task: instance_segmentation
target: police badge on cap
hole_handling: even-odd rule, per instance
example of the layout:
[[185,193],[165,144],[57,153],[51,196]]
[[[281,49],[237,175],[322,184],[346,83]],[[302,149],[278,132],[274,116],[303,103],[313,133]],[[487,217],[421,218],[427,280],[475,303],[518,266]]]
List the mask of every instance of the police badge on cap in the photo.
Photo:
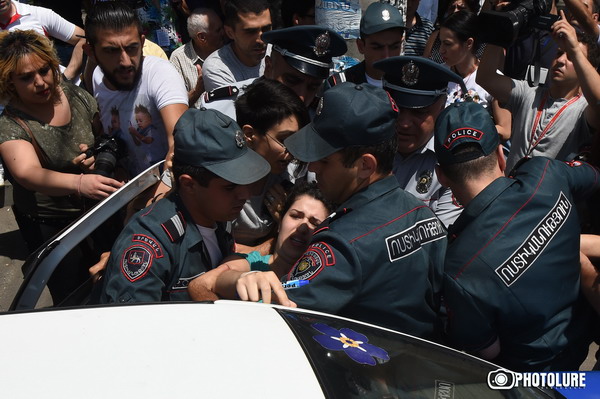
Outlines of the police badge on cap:
[[322,57],[326,55],[329,51],[330,41],[329,32],[326,31],[317,37],[315,41],[315,45],[313,49],[314,53],[319,57]]
[[420,72],[418,67],[411,61],[402,67],[402,82],[408,86],[413,86],[418,83],[419,74]]

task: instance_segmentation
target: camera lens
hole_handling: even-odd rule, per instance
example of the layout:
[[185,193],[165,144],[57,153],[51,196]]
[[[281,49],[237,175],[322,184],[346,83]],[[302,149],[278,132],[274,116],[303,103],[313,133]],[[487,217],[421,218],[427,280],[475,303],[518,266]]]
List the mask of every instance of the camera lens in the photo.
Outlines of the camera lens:
[[113,171],[115,167],[117,161],[116,157],[114,153],[109,151],[105,151],[97,154],[95,162],[95,166],[94,173],[107,177],[112,177]]

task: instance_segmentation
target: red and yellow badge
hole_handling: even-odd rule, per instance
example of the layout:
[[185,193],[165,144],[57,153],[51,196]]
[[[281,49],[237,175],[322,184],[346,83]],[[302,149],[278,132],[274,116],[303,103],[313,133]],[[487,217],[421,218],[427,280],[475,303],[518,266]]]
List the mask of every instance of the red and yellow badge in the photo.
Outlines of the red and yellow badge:
[[335,257],[331,248],[325,242],[318,242],[310,245],[300,260],[296,264],[288,276],[290,280],[295,279],[311,280],[315,277],[322,271],[324,267],[335,266]]

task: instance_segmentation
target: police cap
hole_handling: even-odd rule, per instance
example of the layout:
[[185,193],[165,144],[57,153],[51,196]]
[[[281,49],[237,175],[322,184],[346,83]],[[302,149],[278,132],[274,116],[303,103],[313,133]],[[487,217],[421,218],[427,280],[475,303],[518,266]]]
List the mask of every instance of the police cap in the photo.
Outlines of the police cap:
[[374,34],[388,29],[399,28],[405,28],[404,18],[399,9],[387,3],[374,2],[369,5],[362,16],[360,23],[360,30],[361,36]]
[[448,82],[460,83],[463,93],[467,92],[462,78],[448,68],[422,57],[408,56],[397,56],[375,62],[373,67],[384,71],[383,86],[390,93],[400,108],[421,108],[429,106],[441,96],[447,94]]
[[[447,107],[438,117],[435,124],[435,152],[440,165],[447,165],[461,163],[489,155],[495,151],[499,144],[499,135],[489,112],[478,103],[468,101],[466,102],[454,103]],[[477,150],[455,154],[458,148],[469,143],[477,143]]]
[[395,134],[395,126],[398,110],[394,102],[387,92],[369,84],[359,85],[349,82],[345,82],[326,91],[319,103],[314,120],[309,124],[285,140],[286,147],[294,157],[304,162],[313,162],[326,157],[337,151],[350,146],[365,146],[376,145],[392,138]]
[[262,40],[266,43],[272,44],[272,51],[276,51],[280,53],[288,64],[300,72],[320,79],[324,79],[328,77],[332,63],[332,57],[340,56],[346,53],[347,47],[343,38],[335,32],[329,29],[323,27],[311,25],[302,25],[265,32],[262,36]]
[[252,183],[262,178],[270,172],[270,165],[265,159],[246,146],[245,138],[239,125],[232,119],[216,110],[210,109],[197,109],[191,108],[186,111],[177,122],[174,129],[174,152],[176,160],[181,163],[205,168],[220,177],[235,184],[243,185]]

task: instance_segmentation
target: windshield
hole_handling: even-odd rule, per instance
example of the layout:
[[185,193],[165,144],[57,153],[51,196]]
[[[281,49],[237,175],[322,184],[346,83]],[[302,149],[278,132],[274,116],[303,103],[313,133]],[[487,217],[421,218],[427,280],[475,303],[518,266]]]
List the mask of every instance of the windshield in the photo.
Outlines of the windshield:
[[520,398],[563,397],[554,391],[549,397],[539,390],[527,389],[493,390],[488,387],[487,381],[488,373],[497,370],[496,366],[444,347],[398,333],[340,319],[288,310],[278,309],[280,314],[292,329],[310,360],[324,390],[329,398],[407,398]]

